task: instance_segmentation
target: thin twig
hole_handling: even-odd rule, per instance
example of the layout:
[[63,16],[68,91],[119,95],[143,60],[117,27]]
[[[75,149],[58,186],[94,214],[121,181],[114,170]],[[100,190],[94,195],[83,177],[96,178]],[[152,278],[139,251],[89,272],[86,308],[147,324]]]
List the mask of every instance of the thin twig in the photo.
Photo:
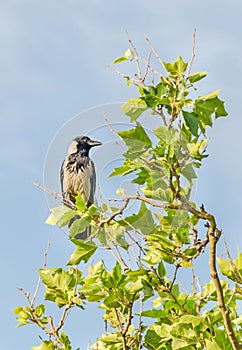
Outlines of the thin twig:
[[188,76],[190,75],[194,59],[195,59],[195,47],[196,33],[196,29],[195,27],[193,32],[192,47],[192,53],[190,62],[188,68]]
[[63,198],[62,194],[46,187],[40,184],[33,182],[33,185],[40,189],[44,191],[44,192],[49,194],[57,199],[60,199],[63,203],[63,204],[68,206],[69,207],[74,210],[76,210],[76,205],[74,203],[67,199]]
[[128,76],[123,73],[117,69],[112,65],[108,65],[108,68],[110,68],[117,74],[123,78],[127,79],[131,82],[136,84],[141,82],[140,81],[139,79],[135,79]]
[[53,321],[53,320],[52,316],[49,316],[48,318],[48,322],[51,332],[51,333],[55,338],[58,343],[62,345],[64,345],[60,338],[59,337],[58,332],[54,326]]
[[[103,113],[103,117],[111,133],[113,134],[122,141],[123,145],[124,143],[124,141],[120,135],[115,131],[111,125],[111,124],[108,118],[107,117],[106,113]],[[118,143],[119,146],[124,150],[126,150],[126,148],[122,145]]]
[[195,284],[196,277],[194,269],[194,268],[193,266],[191,270],[192,278],[192,295],[195,295],[196,293],[196,282]]
[[143,81],[144,83],[146,79],[151,67],[150,64],[151,57],[152,55],[152,51],[151,51],[148,56],[148,60],[146,61],[142,56],[142,60],[146,63],[146,69],[143,77]]
[[178,269],[180,268],[180,264],[177,264],[175,267],[175,269],[173,279],[170,286],[170,291],[172,291],[172,289],[177,277]]
[[[34,309],[34,306],[37,295],[40,288],[41,280],[40,276],[39,276],[37,284],[33,297],[31,301],[31,303],[30,307]],[[44,254],[43,267],[44,268],[46,267],[47,259],[48,252],[50,247],[50,239],[48,239],[47,247]]]
[[[140,335],[140,339],[142,335],[142,324],[143,324],[142,320],[143,304],[142,296],[142,292],[140,292],[139,295],[140,306],[139,315],[139,324],[138,331]],[[139,344],[139,348],[140,350],[142,345],[140,344]]]
[[119,257],[119,261],[121,261],[121,266],[123,266],[124,272],[128,271],[129,269],[128,265],[126,263],[123,258],[121,253],[120,252],[117,244],[113,242],[112,241],[113,246],[114,246]]
[[63,326],[68,315],[69,310],[73,307],[73,303],[71,300],[70,303],[67,305],[66,305],[64,309],[61,317],[58,324],[55,329],[55,333],[56,331],[57,335],[59,331]]
[[137,71],[138,74],[137,75],[140,82],[142,83],[144,82],[144,78],[142,78],[142,75],[140,66],[138,53],[135,46],[132,41],[127,31],[126,30],[126,35],[128,39],[129,45],[130,43],[132,50],[133,48],[135,63],[136,61]]
[[155,110],[158,115],[160,115],[164,124],[164,126],[167,126],[166,118],[164,113],[163,111],[163,107],[162,105],[158,105],[156,108],[156,110]]
[[153,52],[155,56],[162,66],[163,66],[163,62],[155,48],[152,44],[147,35],[146,34],[144,35],[145,39]]

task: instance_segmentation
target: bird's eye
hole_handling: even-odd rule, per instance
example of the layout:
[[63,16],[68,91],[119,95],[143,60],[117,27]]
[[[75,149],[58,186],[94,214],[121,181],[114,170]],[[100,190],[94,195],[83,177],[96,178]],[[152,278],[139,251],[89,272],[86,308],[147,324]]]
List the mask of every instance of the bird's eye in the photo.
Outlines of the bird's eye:
[[88,137],[85,137],[81,140],[85,143],[87,143],[89,139]]

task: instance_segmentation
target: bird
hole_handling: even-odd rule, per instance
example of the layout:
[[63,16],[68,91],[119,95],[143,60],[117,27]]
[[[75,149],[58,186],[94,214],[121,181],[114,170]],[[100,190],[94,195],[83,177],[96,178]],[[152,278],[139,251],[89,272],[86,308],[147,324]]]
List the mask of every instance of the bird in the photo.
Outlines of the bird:
[[[61,190],[64,204],[68,205],[68,202],[75,204],[77,195],[80,194],[87,207],[91,206],[94,202],[94,196],[96,185],[96,176],[94,163],[89,156],[89,150],[93,147],[102,145],[102,142],[93,140],[86,136],[78,136],[73,139],[68,150],[67,156],[63,161],[60,174]],[[77,234],[74,238],[83,240],[90,236],[91,230],[91,226],[87,226],[85,231]],[[70,228],[74,221],[81,216],[76,215],[70,222],[68,226]]]

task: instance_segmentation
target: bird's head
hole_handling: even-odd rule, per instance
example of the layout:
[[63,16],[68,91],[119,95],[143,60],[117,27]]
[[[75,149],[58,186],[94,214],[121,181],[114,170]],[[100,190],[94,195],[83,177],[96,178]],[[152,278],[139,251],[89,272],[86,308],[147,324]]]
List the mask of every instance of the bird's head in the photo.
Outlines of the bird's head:
[[91,139],[87,136],[77,136],[72,142],[67,153],[70,154],[83,151],[87,154],[92,147],[101,145],[103,144],[99,141],[93,140]]

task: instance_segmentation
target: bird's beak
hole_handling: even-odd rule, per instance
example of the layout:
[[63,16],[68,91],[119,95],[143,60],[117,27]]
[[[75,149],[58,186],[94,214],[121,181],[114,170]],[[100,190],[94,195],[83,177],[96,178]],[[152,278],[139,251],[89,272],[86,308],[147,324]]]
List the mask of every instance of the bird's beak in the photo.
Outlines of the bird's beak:
[[102,142],[93,140],[92,141],[91,139],[87,141],[87,144],[91,147],[102,145]]

